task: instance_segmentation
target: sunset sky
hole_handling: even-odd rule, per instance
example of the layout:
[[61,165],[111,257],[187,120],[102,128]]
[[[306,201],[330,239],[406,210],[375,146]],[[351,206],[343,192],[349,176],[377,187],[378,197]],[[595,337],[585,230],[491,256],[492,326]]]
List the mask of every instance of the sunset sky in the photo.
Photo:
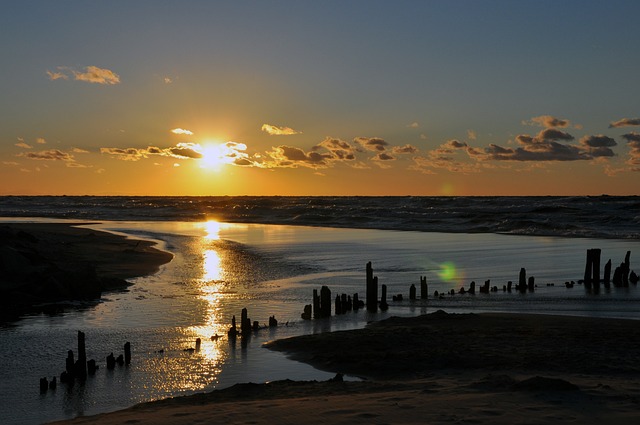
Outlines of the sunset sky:
[[0,179],[0,194],[139,195],[640,195],[640,36],[640,1],[228,1],[152,1],[3,1],[0,5]]

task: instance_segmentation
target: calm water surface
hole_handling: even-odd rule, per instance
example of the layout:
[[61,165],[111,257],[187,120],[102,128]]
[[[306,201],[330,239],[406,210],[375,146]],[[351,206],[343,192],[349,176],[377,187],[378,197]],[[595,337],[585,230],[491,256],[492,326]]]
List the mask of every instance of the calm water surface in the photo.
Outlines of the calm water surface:
[[[318,228],[273,225],[178,222],[106,222],[92,227],[157,240],[162,248],[175,253],[175,259],[154,276],[137,279],[129,291],[105,294],[101,302],[49,316],[30,316],[0,330],[0,416],[6,424],[30,424],[121,409],[140,402],[227,387],[240,382],[261,382],[280,379],[327,379],[331,376],[261,347],[265,341],[301,334],[353,328],[394,315],[414,315],[443,309],[449,312],[502,311],[640,318],[639,295],[636,288],[603,290],[597,295],[586,294],[583,287],[565,288],[564,281],[579,279],[583,273],[586,249],[597,247],[603,250],[603,264],[610,257],[614,265],[621,263],[627,250],[632,250],[631,264],[634,269],[634,254],[640,255],[640,241],[530,237],[484,234],[457,234]],[[359,293],[364,298],[364,269],[367,261],[373,262],[374,273],[389,289],[389,294],[404,293],[405,301],[393,304],[387,313],[373,314],[362,311],[324,320],[305,322],[299,318],[304,305],[311,303],[312,290],[326,284],[334,293]],[[534,294],[502,293],[449,296],[414,302],[406,301],[411,283],[419,287],[419,276],[427,276],[430,294],[465,287],[474,279],[479,285],[487,279],[501,288],[509,280],[516,281],[521,266],[539,283]],[[83,385],[59,385],[57,390],[41,395],[38,388],[39,377],[60,375],[68,349],[76,350],[76,331],[86,332],[87,357],[96,359],[101,369]],[[276,329],[263,329],[246,341],[230,342],[225,335],[233,315],[239,319],[242,307],[248,308],[250,318],[265,325],[273,314],[281,325]],[[133,363],[107,372],[104,357],[110,353],[120,354],[125,341],[132,342]],[[202,339],[200,352],[185,351],[194,347],[196,338]]]

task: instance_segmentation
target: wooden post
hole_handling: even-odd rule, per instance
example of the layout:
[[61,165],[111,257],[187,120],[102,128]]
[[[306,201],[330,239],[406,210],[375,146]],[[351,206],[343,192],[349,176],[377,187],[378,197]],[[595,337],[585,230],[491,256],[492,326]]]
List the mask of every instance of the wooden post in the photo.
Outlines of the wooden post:
[[195,350],[196,352],[200,351],[201,347],[201,338],[197,338],[196,341]]
[[250,334],[251,330],[251,321],[248,317],[248,312],[246,308],[243,308],[241,314],[241,335],[243,336],[247,336]]
[[630,262],[630,251],[627,251],[623,265],[624,265],[622,271],[622,282],[624,287],[628,287],[629,285]]
[[96,362],[94,359],[91,359],[87,361],[87,362],[88,375],[90,376],[94,375],[97,369]]
[[66,369],[67,375],[72,377],[74,374],[75,363],[74,358],[74,354],[72,350],[68,350],[68,354],[66,360]]
[[476,285],[475,281],[472,281],[470,284],[470,286],[468,292],[471,294],[475,294],[475,285]]
[[353,309],[354,311],[358,311],[360,307],[360,301],[358,295],[358,293],[354,293],[353,298]]
[[386,300],[387,290],[387,286],[383,284],[381,287],[381,293],[380,308],[382,311],[386,311],[388,308],[389,307],[387,302]]
[[507,291],[510,292],[512,291],[512,281],[508,281],[507,284]]
[[106,359],[107,367],[108,370],[111,370],[115,368],[115,365],[116,361],[114,356],[113,353],[110,353],[107,357]]
[[320,293],[320,305],[321,317],[331,317],[331,310],[332,300],[331,293],[330,289],[326,286],[322,286]]
[[427,280],[426,276],[421,276],[420,279],[421,290],[420,295],[421,299],[427,299],[428,297],[428,287]]
[[535,288],[535,281],[534,276],[530,276],[528,279],[528,288],[529,292],[533,292]]
[[597,291],[599,290],[600,282],[600,269],[601,249],[592,249],[592,256],[591,254],[592,260],[592,284],[594,285],[594,289]]
[[521,268],[519,275],[519,281],[518,288],[520,292],[526,292],[527,287],[526,276],[526,270],[525,268]]
[[46,377],[42,378],[40,378],[40,392],[42,393],[46,393],[49,387],[48,381]]
[[124,350],[125,364],[128,365],[131,363],[131,346],[130,342],[126,342],[124,345]]
[[311,320],[312,314],[312,307],[309,303],[309,305],[305,305],[304,308],[302,315],[301,313],[301,318],[304,320]]
[[416,287],[413,283],[410,287],[409,295],[409,299],[412,300],[416,300],[417,296],[416,295]]
[[591,290],[592,277],[593,259],[593,254],[591,249],[588,249],[587,252],[585,269],[584,276],[584,281],[585,287],[587,290]]
[[321,307],[320,309],[321,301],[317,289],[313,289],[313,317],[317,319],[317,318],[321,317]]
[[78,378],[82,379],[86,378],[87,374],[86,361],[85,338],[85,333],[78,331],[78,351],[77,370],[77,374]]
[[378,278],[373,276],[373,272],[371,262],[368,262],[366,266],[366,306],[368,311],[372,312],[376,312],[378,307]]
[[611,259],[609,259],[604,268],[604,285],[606,289],[610,289],[611,275],[611,268],[612,266]]
[[341,299],[339,295],[336,295],[335,302],[335,314],[338,315],[342,314],[342,310]]

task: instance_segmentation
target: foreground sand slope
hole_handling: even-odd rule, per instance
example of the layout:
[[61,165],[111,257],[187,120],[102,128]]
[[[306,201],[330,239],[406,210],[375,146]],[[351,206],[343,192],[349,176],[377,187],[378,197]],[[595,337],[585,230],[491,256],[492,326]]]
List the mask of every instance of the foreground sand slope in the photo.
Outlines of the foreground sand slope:
[[309,362],[323,369],[371,378],[362,382],[304,382],[282,381],[264,384],[241,384],[225,390],[143,404],[119,412],[76,419],[68,423],[117,424],[125,423],[158,424],[188,424],[211,423],[240,424],[372,424],[420,423],[437,424],[467,423],[480,424],[554,424],[559,422],[582,424],[634,424],[640,422],[639,321],[505,314],[452,315],[439,312],[415,318],[395,318],[371,324],[365,329],[297,337],[270,343],[268,347],[285,351],[295,358]]

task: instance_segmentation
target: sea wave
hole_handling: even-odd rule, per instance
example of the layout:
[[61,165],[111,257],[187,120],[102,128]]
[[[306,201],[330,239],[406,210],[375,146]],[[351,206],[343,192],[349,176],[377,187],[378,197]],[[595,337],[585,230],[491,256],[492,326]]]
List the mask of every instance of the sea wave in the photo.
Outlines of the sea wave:
[[589,197],[329,197],[299,197],[223,196],[201,197],[43,196],[0,196],[0,217],[38,217],[92,220],[161,221],[200,221],[213,219],[227,222],[295,225],[456,233],[502,233],[520,235],[607,238],[624,239],[640,239],[640,198],[636,196],[618,197],[607,196]]

